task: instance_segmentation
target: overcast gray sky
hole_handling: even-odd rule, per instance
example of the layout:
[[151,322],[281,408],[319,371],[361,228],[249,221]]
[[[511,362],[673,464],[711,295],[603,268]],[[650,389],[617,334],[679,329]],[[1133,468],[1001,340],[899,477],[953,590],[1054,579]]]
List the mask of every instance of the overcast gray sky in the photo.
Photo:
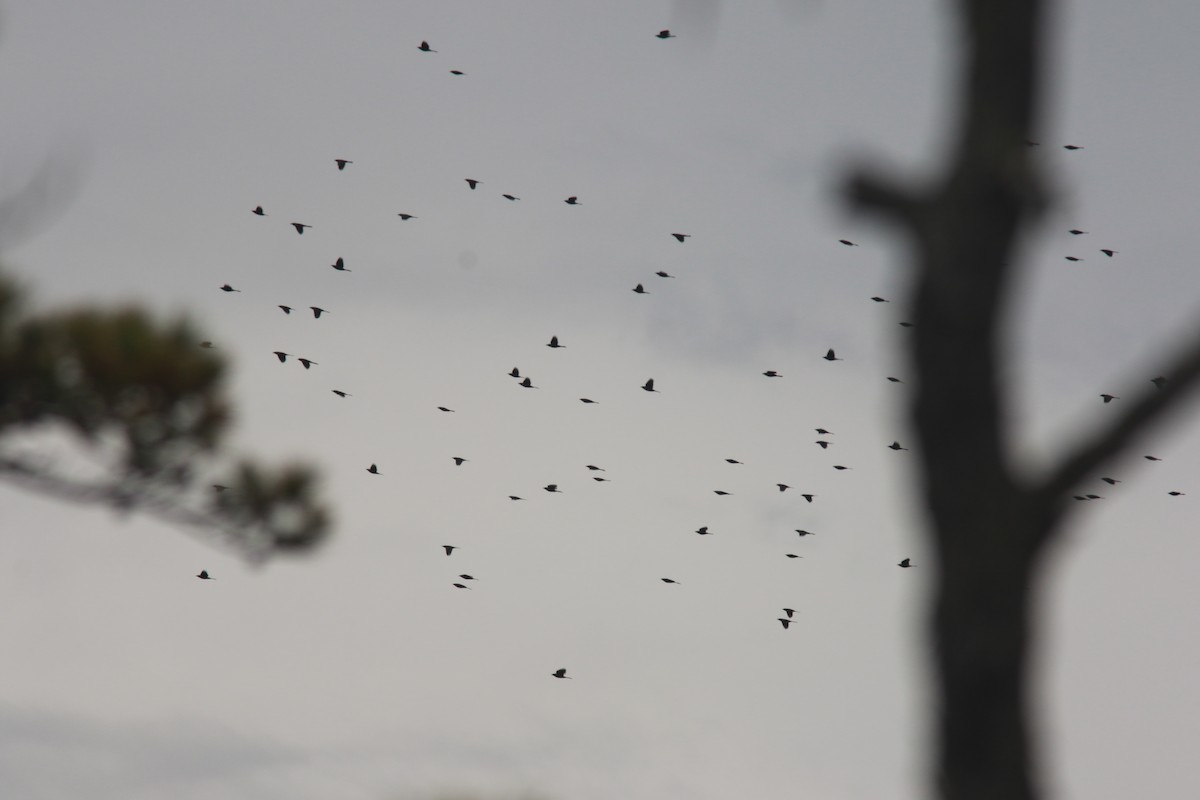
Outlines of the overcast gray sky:
[[[21,798],[318,800],[420,798],[447,791],[592,800],[923,797],[926,761],[921,603],[929,580],[911,488],[904,412],[904,351],[903,261],[893,235],[848,216],[836,200],[839,177],[861,156],[920,171],[942,156],[957,36],[941,3],[363,2],[45,2],[6,2],[0,15],[0,103],[10,121],[0,142],[0,185],[7,195],[48,164],[47,205],[34,221],[4,229],[4,262],[45,304],[134,302],[190,316],[232,361],[238,450],[319,463],[338,518],[335,540],[315,558],[255,568],[169,527],[0,490],[0,785]],[[1135,394],[1154,376],[1164,345],[1194,317],[1200,292],[1189,244],[1200,177],[1194,92],[1200,7],[1174,1],[1146,10],[1110,1],[1066,5],[1056,16],[1049,110],[1039,149],[1059,200],[1025,250],[1029,267],[1013,317],[1014,430],[1031,465],[1106,412],[1098,393]],[[1200,649],[1193,640],[1200,425],[1188,419],[1159,435],[1108,473],[1124,480],[1085,510],[1050,573],[1040,689],[1052,785],[1068,798],[1176,797],[1193,784]],[[275,362],[274,349],[314,359],[312,370]],[[516,365],[539,389],[523,390],[506,373]],[[322,320],[275,305],[328,308]],[[784,606],[797,609],[789,631],[776,622]]]

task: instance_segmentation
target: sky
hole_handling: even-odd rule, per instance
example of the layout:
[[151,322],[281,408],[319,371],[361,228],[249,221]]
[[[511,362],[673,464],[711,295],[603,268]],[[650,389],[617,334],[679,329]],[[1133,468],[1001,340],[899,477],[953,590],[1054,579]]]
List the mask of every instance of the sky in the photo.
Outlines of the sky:
[[[0,785],[19,798],[262,800],[478,798],[860,800],[927,797],[929,707],[922,614],[935,564],[926,562],[912,455],[906,408],[905,314],[906,256],[896,235],[847,211],[838,190],[851,167],[867,161],[922,176],[945,156],[960,37],[942,3],[796,2],[246,2],[81,4],[50,0],[0,6],[0,103],[13,121],[0,140],[0,197],[40,176],[36,209],[0,220],[0,258],[43,307],[134,303],[188,318],[231,362],[235,451],[317,464],[337,520],[333,540],[313,557],[254,566],[184,531],[0,488]],[[1054,12],[1047,108],[1037,156],[1055,193],[1055,204],[1025,242],[1010,332],[1013,449],[1032,470],[1114,410],[1098,394],[1137,397],[1194,316],[1200,287],[1187,248],[1200,163],[1190,157],[1200,124],[1191,99],[1200,8],[1169,1],[1152,13],[1104,0]],[[1081,510],[1047,569],[1036,688],[1049,784],[1061,798],[1176,796],[1193,782],[1200,648],[1193,635],[1200,430],[1192,406],[1105,471],[1123,482],[1080,487],[1105,497]],[[275,349],[315,360],[312,370],[274,359]],[[538,388],[522,389],[507,373],[516,366]]]

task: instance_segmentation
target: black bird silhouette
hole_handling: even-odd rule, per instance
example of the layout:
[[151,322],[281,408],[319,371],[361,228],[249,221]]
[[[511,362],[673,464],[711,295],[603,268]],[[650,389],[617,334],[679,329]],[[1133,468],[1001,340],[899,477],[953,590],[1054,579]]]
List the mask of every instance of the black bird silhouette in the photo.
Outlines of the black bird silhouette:
[[423,52],[430,52],[434,53],[439,52],[432,49],[427,41],[422,41],[417,48]]
[[744,462],[731,458],[725,458],[724,460],[730,464],[740,465]]
[[280,351],[274,351],[274,355],[276,356],[280,363],[285,363],[287,358],[290,354]]
[[654,379],[652,378],[646,381],[642,386],[643,390],[649,392],[659,392],[654,387]]
[[511,201],[517,201],[521,199],[516,196],[509,194],[503,194],[502,197]]
[[366,470],[371,474],[378,475],[382,474],[375,463],[372,463]]
[[598,482],[611,482],[611,479],[603,477],[597,476],[593,476],[592,479]]
[[839,242],[844,245],[849,246],[859,246],[858,244],[846,239],[840,239]]
[[514,367],[508,374],[512,377],[517,378],[521,377],[518,368]]
[[670,584],[679,584],[679,582],[673,579],[669,578],[661,578],[660,580],[665,583]]
[[836,357],[834,349],[830,348],[827,352],[823,357],[826,360],[832,362],[832,361],[843,360],[843,359]]
[[458,577],[464,580],[475,580],[477,579],[468,574],[460,574]]
[[600,471],[602,472],[607,470],[595,465],[586,465],[586,468],[591,471]]
[[891,302],[887,299],[879,296],[874,296],[869,299],[878,303],[882,303]]
[[682,243],[688,238],[692,235],[687,234],[673,233],[671,234],[678,242]]
[[580,402],[587,404],[595,404],[598,402],[588,398],[580,398]]
[[343,171],[348,164],[352,164],[354,161],[343,159],[335,159],[335,162],[339,171]]
[[897,323],[900,327],[910,328],[914,326],[914,323],[909,322],[905,321],[902,321]]
[[402,221],[407,221],[416,218],[416,216],[408,213],[398,213],[398,215]]
[[549,484],[542,488],[546,491],[552,493],[560,493],[557,487],[557,484]]
[[577,196],[571,196],[566,198],[564,202],[571,205],[579,205]]
[[290,315],[291,311],[292,311],[292,307],[282,304],[277,306],[286,314]]
[[318,363],[309,359],[305,358],[298,358],[298,360],[304,367],[307,371],[313,365],[319,365]]
[[240,290],[234,289],[231,285],[227,284],[223,284],[220,289],[225,292],[240,292]]
[[1144,459],[1157,462],[1162,460],[1161,458],[1151,455],[1146,455],[1145,454]]
[[897,451],[904,450],[908,450],[908,448],[902,447],[896,440],[892,444],[888,445],[889,449]]
[[776,485],[781,493],[786,491],[788,488],[792,488],[788,484],[778,483]]
[[526,377],[517,385],[521,386],[523,388],[539,388],[533,385],[530,378]]
[[456,75],[460,76],[466,74],[462,71],[458,70],[450,70],[450,74]]
[[291,224],[296,230],[298,234],[303,235],[305,228],[310,228],[313,226],[305,224],[293,222]]
[[901,379],[891,376],[887,376],[887,378],[886,378],[889,382],[898,383],[904,383]]
[[318,307],[310,307],[310,309],[313,313],[314,318],[319,319],[322,313],[331,313],[326,310],[322,308]]
[[793,554],[789,553],[784,555],[788,558],[791,559],[803,558],[803,557],[796,554]]
[[761,373],[765,376],[770,377],[768,378],[782,377],[776,370],[768,370]]
[[452,586],[456,588],[463,589],[469,589],[470,587],[462,583],[452,583]]
[[812,535],[816,535],[813,532],[802,529],[794,529],[797,534],[801,537]]
[[460,549],[456,546],[450,545],[442,545],[446,555],[450,556],[455,549]]
[[1173,496],[1183,496],[1185,493],[1178,491],[1170,491],[1169,490],[1168,495]]
[[1110,394],[1102,393],[1100,396],[1105,404],[1109,403],[1115,399],[1120,399],[1119,397]]
[[518,496],[508,495],[509,499],[513,501],[518,501],[524,499],[522,497]]
[[259,216],[265,216],[265,213],[261,205],[255,207],[251,212]]
[[452,457],[453,461],[454,461],[456,466],[460,466],[468,460],[461,457]]
[[470,190],[474,190],[482,182],[475,179],[471,179],[463,179],[468,183]]
[[827,449],[830,444],[830,442],[822,440],[818,440],[814,443],[818,445],[823,449]]
[[710,533],[708,526],[702,526],[695,531],[696,534],[703,535],[709,535]]
[[792,618],[796,610],[789,608],[784,608],[782,609],[788,618]]
[[664,39],[675,38],[675,35],[671,33],[669,29],[665,29],[656,34],[656,38]]
[[898,566],[905,568],[909,568],[915,566],[911,564],[911,558],[904,558],[902,561],[898,562]]
[[656,276],[663,278],[673,278],[673,276],[664,271],[655,271]]
[[1085,234],[1088,232],[1078,229],[1072,229],[1067,232],[1073,235],[1080,235]]
[[1102,249],[1099,251],[1111,258],[1115,253],[1120,252],[1110,249]]
[[1168,381],[1167,377],[1162,376],[1158,376],[1150,380],[1157,387],[1155,388],[1161,389]]
[[817,428],[813,430],[820,435],[833,435],[832,431],[822,428]]
[[559,348],[564,346],[559,344],[558,336],[554,335],[556,336],[552,336],[547,346],[551,348]]
[[348,393],[344,391],[333,389],[335,390],[331,390],[334,394],[340,397],[344,398],[352,396]]
[[1082,260],[1081,258],[1070,256],[1066,256],[1065,259],[1069,261],[1076,262],[1078,262]]
[[336,261],[330,266],[339,271],[352,271],[345,267],[344,260],[342,257],[338,257]]
[[1114,485],[1121,482],[1119,479],[1115,479],[1110,477],[1101,477],[1101,480],[1109,484],[1110,485]]
[[786,631],[791,623],[791,620],[787,618],[777,618],[782,625],[782,626]]
[[834,470],[842,471],[852,469],[848,467],[841,465],[833,465]]
[[726,496],[731,495],[731,493],[723,490],[714,490],[714,494],[718,495],[719,496]]
[[195,576],[202,580],[209,580],[213,579],[206,570],[202,570]]
[[639,294],[645,294],[650,293],[646,291],[641,283],[638,283],[632,291]]
[[808,503],[812,503],[815,496],[814,494],[800,494]]
[[452,413],[455,411],[454,410],[443,406],[439,406],[438,405],[437,410],[444,412]]
[[1071,151],[1084,149],[1083,146],[1080,146],[1068,144],[1063,146],[1063,148]]
[[551,673],[553,677],[561,679],[572,679],[566,675],[566,668],[561,668]]

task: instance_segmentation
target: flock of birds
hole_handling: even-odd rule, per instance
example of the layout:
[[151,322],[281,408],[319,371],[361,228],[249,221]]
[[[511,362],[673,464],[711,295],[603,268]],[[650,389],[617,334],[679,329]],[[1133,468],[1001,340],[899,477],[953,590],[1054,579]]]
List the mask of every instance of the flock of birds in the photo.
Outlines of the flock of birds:
[[[320,365],[311,358],[276,349],[273,354],[282,365],[292,358],[306,370]],[[508,373],[518,388],[538,389],[532,378],[514,366]],[[814,443],[823,450],[828,450],[834,432],[822,427],[813,429],[819,438]],[[468,573],[459,573],[450,585],[456,589],[470,590],[475,577]],[[786,631],[795,620],[795,608],[784,608],[777,620]],[[587,467],[593,480],[601,483],[609,481],[604,468],[590,463]],[[352,271],[341,256],[329,266],[340,274]],[[830,364],[843,361],[833,348],[828,348],[821,358]],[[555,351],[567,347],[557,335],[552,335],[545,346]],[[303,235],[314,226],[301,222],[288,222],[297,235]],[[661,393],[652,376],[639,387],[647,393]],[[338,172],[344,172],[355,161],[336,157],[334,163]],[[468,191],[477,191],[485,182],[475,178],[464,178]],[[319,320],[331,312],[319,306],[308,306],[314,319]],[[373,477],[384,475],[378,463],[370,463],[364,470]],[[1076,501],[1102,500],[1100,493],[1075,494]],[[795,492],[808,504],[813,504],[818,494],[813,492]],[[768,379],[780,379],[785,376],[777,370],[769,369],[760,374]],[[671,232],[670,237],[684,245],[692,234]],[[1121,399],[1118,395],[1104,392],[1100,397],[1105,405]],[[417,49],[424,53],[438,53],[427,41],[421,41]],[[557,679],[570,679],[566,668],[559,668],[550,674]],[[893,441],[885,447],[895,452],[908,451],[899,441]],[[446,557],[451,557],[460,547],[446,543],[442,548]],[[577,195],[566,196],[563,202],[571,206],[583,205]],[[542,487],[546,493],[561,494],[558,484],[550,483]],[[242,291],[226,282],[218,288],[224,293],[236,293]],[[398,216],[403,223],[418,219],[417,215],[402,211]],[[650,294],[643,283],[638,283],[630,290],[639,295]],[[714,533],[709,526],[701,526],[693,532],[702,537]],[[917,566],[906,556],[895,565],[907,569]],[[278,309],[286,316],[297,310],[294,306],[279,304]],[[268,217],[267,211],[260,205],[250,210],[257,217]],[[1110,248],[1102,248],[1098,251],[1108,258],[1112,258],[1120,251]],[[1086,230],[1072,228],[1068,232],[1074,239],[1087,235]],[[676,38],[668,29],[654,35],[661,40]],[[791,485],[780,482],[773,484],[780,493],[792,490]],[[451,456],[455,466],[462,466],[470,460],[461,456]],[[814,535],[813,531],[797,528],[794,532],[801,538]],[[1100,479],[1111,487],[1121,482],[1116,478],[1105,476]],[[519,202],[521,197],[502,192],[501,197],[510,202]],[[670,279],[676,277],[660,269],[654,274],[660,279]],[[337,397],[348,398],[353,396],[342,389],[331,389]],[[213,580],[207,569],[195,575],[200,580]],[[598,402],[590,397],[579,397],[579,402],[592,406]],[[841,238],[838,242],[847,247],[857,247],[859,243]],[[841,472],[852,468],[844,464],[831,464],[832,469]],[[663,584],[680,585],[679,581],[670,577],[661,577]],[[870,300],[876,303],[889,303],[886,297],[872,296]],[[455,413],[455,409],[437,405],[438,412]],[[1155,385],[1161,387],[1166,381],[1165,376],[1153,379]],[[1066,259],[1073,262],[1081,261],[1083,257],[1067,254]],[[904,383],[899,377],[885,376],[890,383]],[[1084,149],[1077,145],[1064,145],[1065,150],[1074,151]],[[739,459],[725,458],[729,465],[741,465]],[[719,496],[728,496],[731,492],[719,489],[713,492]],[[796,553],[784,553],[789,560],[803,557]],[[507,495],[512,502],[526,499],[517,495]],[[1157,456],[1145,455],[1146,460],[1161,461]],[[908,328],[913,324],[902,320],[898,325]],[[1182,496],[1184,492],[1170,491],[1170,496]],[[454,75],[465,75],[461,70],[450,70]],[[213,343],[205,341],[200,346],[213,347]],[[1039,142],[1027,141],[1030,147],[1038,146]],[[227,487],[215,486],[218,491]]]

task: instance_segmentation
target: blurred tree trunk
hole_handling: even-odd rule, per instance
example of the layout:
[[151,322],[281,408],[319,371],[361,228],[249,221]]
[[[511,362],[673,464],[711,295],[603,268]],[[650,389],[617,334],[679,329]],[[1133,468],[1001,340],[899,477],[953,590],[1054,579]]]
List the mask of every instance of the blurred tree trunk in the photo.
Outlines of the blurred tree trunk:
[[1038,754],[1029,711],[1029,650],[1036,633],[1039,567],[1066,514],[1072,487],[1125,448],[1146,427],[1179,399],[1200,373],[1200,336],[1190,343],[1164,371],[1171,381],[1157,392],[1146,378],[1147,393],[1129,404],[1108,425],[1072,447],[1046,475],[1026,475],[1013,468],[1006,424],[1007,401],[1003,325],[1023,232],[1045,205],[1032,153],[1042,89],[1043,19],[1048,3],[1037,0],[959,0],[963,50],[954,150],[941,176],[911,186],[865,170],[849,182],[851,201],[895,221],[912,241],[911,318],[915,320],[911,355],[917,383],[910,408],[919,443],[928,530],[936,557],[931,628],[937,694],[937,783],[943,800],[1032,800],[1041,796]]

